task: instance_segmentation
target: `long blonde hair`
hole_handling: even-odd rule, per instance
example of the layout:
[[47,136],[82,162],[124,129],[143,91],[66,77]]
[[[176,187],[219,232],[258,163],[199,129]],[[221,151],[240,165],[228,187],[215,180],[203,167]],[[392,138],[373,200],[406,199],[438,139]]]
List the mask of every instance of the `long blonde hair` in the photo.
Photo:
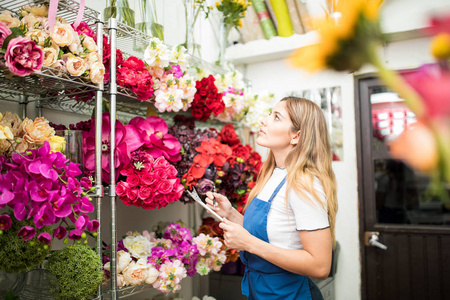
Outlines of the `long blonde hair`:
[[[285,97],[280,101],[285,101],[288,114],[292,123],[291,132],[299,134],[299,141],[288,154],[285,161],[286,168],[288,171],[286,182],[286,201],[288,201],[288,194],[291,188],[300,197],[318,203],[323,206],[322,202],[320,198],[313,187],[315,176],[319,179],[323,187],[327,202],[326,207],[334,246],[335,244],[335,223],[338,206],[337,199],[337,185],[334,173],[332,167],[332,154],[329,135],[327,129],[327,125],[322,110],[313,102],[304,98],[290,97]],[[270,149],[267,159],[260,170],[256,184],[250,193],[245,208],[246,209],[255,196],[260,192],[271,176],[276,165],[274,155]],[[312,195],[312,199],[307,195]]]

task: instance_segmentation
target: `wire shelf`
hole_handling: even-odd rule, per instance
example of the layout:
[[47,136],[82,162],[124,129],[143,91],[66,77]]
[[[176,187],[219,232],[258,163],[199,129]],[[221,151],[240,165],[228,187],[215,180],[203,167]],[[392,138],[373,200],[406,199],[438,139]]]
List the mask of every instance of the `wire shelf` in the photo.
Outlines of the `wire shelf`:
[[[73,23],[76,19],[80,5],[79,6],[79,2],[72,0],[60,0],[58,4],[57,16],[65,19],[69,23]],[[34,5],[47,4],[48,6],[49,0],[3,0],[0,4],[0,10],[7,10],[11,11],[15,13],[23,6],[28,5]],[[99,12],[90,8],[85,5],[82,21],[83,21],[89,24],[92,24],[99,21]]]
[[4,61],[0,63],[0,90],[6,91],[10,91],[15,93],[19,92],[26,96],[38,96],[46,98],[53,98],[58,96],[63,93],[72,93],[87,92],[89,91],[94,92],[99,87],[78,77],[73,77],[68,74],[49,67],[42,67],[41,71],[37,72],[25,77],[16,76],[9,72],[8,68],[5,68]]

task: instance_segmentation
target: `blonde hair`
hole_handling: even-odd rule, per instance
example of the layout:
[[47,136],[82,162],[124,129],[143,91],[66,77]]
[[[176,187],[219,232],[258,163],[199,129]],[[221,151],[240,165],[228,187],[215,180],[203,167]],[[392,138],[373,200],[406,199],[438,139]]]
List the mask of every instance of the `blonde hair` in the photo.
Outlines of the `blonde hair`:
[[[326,198],[326,207],[334,246],[335,244],[335,223],[338,206],[337,199],[337,185],[334,173],[332,167],[332,154],[330,140],[324,115],[318,105],[307,99],[294,97],[286,97],[280,101],[285,101],[288,114],[292,124],[291,132],[299,134],[299,141],[288,154],[285,161],[286,168],[288,172],[286,180],[286,201],[288,201],[288,194],[291,189],[300,197],[320,204],[323,208],[323,203],[313,187],[315,176],[319,179],[323,187]],[[260,192],[271,176],[276,165],[274,155],[270,149],[268,156],[261,169],[255,186],[250,193],[245,208],[246,209],[255,196]],[[308,196],[311,195],[312,199]]]

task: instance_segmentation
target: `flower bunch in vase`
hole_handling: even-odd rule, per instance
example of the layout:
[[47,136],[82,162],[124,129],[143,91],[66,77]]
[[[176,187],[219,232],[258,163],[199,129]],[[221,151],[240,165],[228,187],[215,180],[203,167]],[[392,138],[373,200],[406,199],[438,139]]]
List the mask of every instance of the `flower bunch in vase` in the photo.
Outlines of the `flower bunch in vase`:
[[[193,238],[189,229],[178,223],[171,223],[163,229],[163,233],[145,231],[141,234],[137,232],[129,232],[125,238],[118,243],[117,264],[118,287],[131,285],[150,284],[156,289],[164,293],[175,292],[181,288],[180,283],[182,279],[188,276],[193,276],[197,273],[204,274],[212,269],[219,270],[225,259],[225,252],[221,250],[223,244],[217,239],[204,235]],[[103,256],[105,275],[109,278],[110,260],[106,250]]]

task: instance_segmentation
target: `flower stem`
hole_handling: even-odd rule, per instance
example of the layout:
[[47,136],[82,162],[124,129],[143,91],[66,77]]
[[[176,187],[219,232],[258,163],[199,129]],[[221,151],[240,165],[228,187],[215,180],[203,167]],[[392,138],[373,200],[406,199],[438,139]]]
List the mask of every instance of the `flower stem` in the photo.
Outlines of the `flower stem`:
[[374,66],[378,69],[378,73],[380,78],[384,83],[401,97],[405,102],[408,107],[416,114],[417,118],[423,117],[424,109],[424,105],[420,97],[408,84],[398,73],[394,71],[387,68],[381,61],[378,55],[377,51],[378,47],[375,44],[369,47],[369,55],[370,60]]

